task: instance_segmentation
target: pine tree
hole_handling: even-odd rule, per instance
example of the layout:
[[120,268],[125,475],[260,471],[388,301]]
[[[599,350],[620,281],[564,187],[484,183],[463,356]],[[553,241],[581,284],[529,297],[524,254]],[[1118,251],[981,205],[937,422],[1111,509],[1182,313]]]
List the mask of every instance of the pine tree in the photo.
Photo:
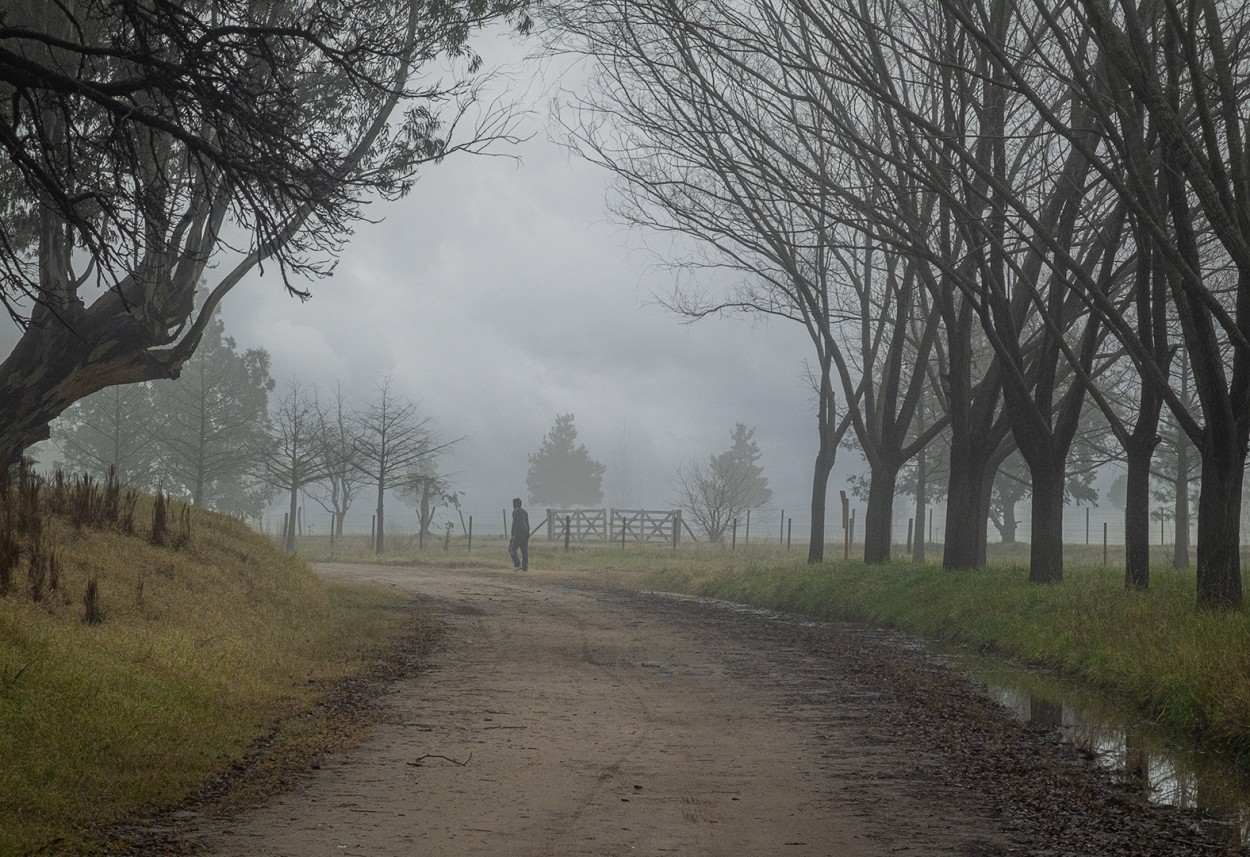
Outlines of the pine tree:
[[584,444],[576,444],[577,433],[573,414],[557,415],[554,428],[544,437],[540,451],[529,456],[529,468],[527,476],[527,487],[531,503],[559,508],[571,506],[596,506],[603,502],[602,479],[606,467],[591,458]]

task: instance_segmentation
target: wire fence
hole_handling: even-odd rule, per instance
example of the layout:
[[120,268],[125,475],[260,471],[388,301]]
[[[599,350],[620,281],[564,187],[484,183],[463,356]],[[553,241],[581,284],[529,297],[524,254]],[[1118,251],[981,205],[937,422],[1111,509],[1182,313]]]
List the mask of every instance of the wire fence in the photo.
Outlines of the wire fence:
[[[417,514],[399,505],[386,511],[386,534],[388,545],[398,538],[422,547],[429,541],[471,551],[472,541],[507,539],[511,510],[439,510],[426,534],[420,533]],[[813,529],[808,511],[763,507],[746,512],[727,528],[722,542],[731,548],[766,545],[805,551]],[[1123,562],[1124,511],[1113,507],[1071,506],[1064,509],[1063,531],[1065,546],[1089,548],[1094,556],[1104,548],[1108,564]],[[924,532],[916,532],[914,509],[901,497],[896,503],[891,530],[895,556],[904,556],[917,537],[938,553],[944,540],[945,506],[937,505],[927,508]],[[825,521],[825,542],[834,552],[845,545],[862,546],[864,506],[852,504],[849,511],[849,530],[843,530],[840,504],[832,502]],[[335,518],[323,509],[304,507],[298,509],[295,524],[298,537],[329,536]],[[1172,516],[1155,509],[1150,545],[1171,551],[1177,538]],[[377,518],[370,513],[352,511],[344,519],[339,535],[373,538]],[[1017,509],[1014,543],[1028,543],[1031,532],[1029,505],[1023,502]],[[683,543],[707,540],[688,513],[683,515],[677,540]],[[548,540],[547,511],[530,509],[532,540]],[[261,530],[278,538],[285,530],[287,514],[271,513],[261,519]],[[990,544],[1009,542],[992,522],[987,532]],[[1250,508],[1243,514],[1242,543],[1250,546]],[[1195,545],[1197,523],[1195,514],[1191,517],[1188,544]],[[558,522],[552,533],[554,541],[563,541],[563,531]],[[612,540],[620,540],[622,533],[619,527],[612,531]],[[637,541],[627,533],[624,545]],[[656,510],[658,514],[674,510]]]

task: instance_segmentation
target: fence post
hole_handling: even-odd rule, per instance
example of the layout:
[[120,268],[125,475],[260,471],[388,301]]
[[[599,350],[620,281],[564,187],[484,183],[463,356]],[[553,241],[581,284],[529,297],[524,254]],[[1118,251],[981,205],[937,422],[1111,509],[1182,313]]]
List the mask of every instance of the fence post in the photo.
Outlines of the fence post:
[[501,513],[503,520],[503,534],[505,539],[509,538],[508,525],[508,518],[506,510],[502,510]]
[[785,527],[786,521],[784,509],[782,509],[781,512],[780,522],[779,545],[785,538]]
[[677,550],[680,535],[681,519],[681,510],[674,510],[672,521],[672,541],[673,551]]
[[744,546],[749,544],[751,514],[751,510],[748,508],[746,515],[744,542]]
[[855,523],[856,511],[855,509],[851,509],[850,517],[849,540],[849,544],[853,544],[854,542]]
[[612,543],[614,541],[615,531],[615,509],[609,507],[608,514],[607,539],[608,543]]
[[564,552],[568,553],[570,546],[571,515],[566,515],[564,526]]
[[333,552],[335,535],[335,529],[336,513],[331,512],[330,517],[329,540],[331,553]]
[[418,537],[418,547],[419,551],[424,549],[425,522],[419,513],[418,516],[418,526],[419,530]]
[[909,555],[912,551],[913,543],[913,535],[914,519],[909,516],[906,545],[906,550]]
[[625,548],[625,544],[626,536],[628,528],[628,520],[624,518],[622,519],[621,538],[621,549],[624,550]]
[[842,527],[844,531],[844,561],[849,560],[850,540],[850,522],[849,501],[845,491],[839,491],[840,496],[842,515]]
[[1105,567],[1108,562],[1108,525],[1106,521],[1104,521],[1103,530],[1103,566]]
[[786,547],[787,551],[790,550],[791,545],[792,525],[792,518],[787,520],[786,525]]
[[1088,546],[1090,542],[1090,507],[1086,506],[1085,525],[1085,544]]
[[288,539],[290,520],[289,512],[285,512],[283,518],[282,541],[284,549],[289,542]]
[[467,540],[468,538],[467,547],[467,552],[471,554],[472,545],[473,523],[473,516],[470,514],[468,521]]
[[372,551],[376,549],[376,512],[371,518],[370,550]]
[[732,528],[731,551],[736,550],[736,534],[738,525],[738,521],[736,517],[732,520]]
[[555,522],[556,510],[548,508],[547,513],[547,537],[548,541],[554,541],[555,537]]

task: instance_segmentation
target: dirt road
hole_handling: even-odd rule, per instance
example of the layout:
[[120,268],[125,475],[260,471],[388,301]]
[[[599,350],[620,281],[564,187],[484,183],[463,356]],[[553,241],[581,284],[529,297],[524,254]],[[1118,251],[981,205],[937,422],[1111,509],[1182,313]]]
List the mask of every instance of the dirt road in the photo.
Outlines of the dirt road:
[[965,682],[872,632],[771,619],[665,597],[612,592],[519,575],[358,566],[322,566],[323,573],[379,582],[419,594],[445,624],[445,635],[423,674],[394,686],[368,739],[354,751],[332,756],[285,794],[241,817],[206,824],[197,836],[206,854],[371,857],[431,855],[859,855],[1160,854],[1214,853],[1190,819],[1149,807],[1063,747],[1006,719]]

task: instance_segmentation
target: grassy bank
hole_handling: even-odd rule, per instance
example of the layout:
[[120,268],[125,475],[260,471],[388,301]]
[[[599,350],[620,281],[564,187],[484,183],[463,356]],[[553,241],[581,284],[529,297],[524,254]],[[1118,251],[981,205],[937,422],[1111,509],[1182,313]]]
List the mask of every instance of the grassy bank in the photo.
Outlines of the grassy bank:
[[[189,537],[175,548],[150,545],[151,498],[139,499],[134,535],[72,526],[66,518],[46,516],[39,538],[56,549],[57,571],[34,591],[31,572],[20,563],[0,604],[0,854],[91,854],[113,822],[130,814],[179,803],[213,777],[238,762],[258,738],[271,732],[275,722],[310,710],[330,681],[364,669],[380,647],[400,633],[406,615],[392,595],[327,582],[234,519],[191,510]],[[101,622],[87,624],[84,597],[91,579],[96,584]]]
[[1117,697],[1148,714],[1167,730],[1192,735],[1245,754],[1250,746],[1250,623],[1245,612],[1209,615],[1194,610],[1194,574],[1156,568],[1149,593],[1125,592],[1122,571],[1099,568],[1068,568],[1063,584],[1048,586],[1029,584],[1024,566],[1001,566],[970,572],[944,572],[938,566],[897,563],[878,568],[840,561],[814,566],[778,555],[738,556],[719,563],[680,554],[650,556],[637,586],[712,597],[824,619],[850,619],[897,627],[932,638],[962,642],[1050,668]]

